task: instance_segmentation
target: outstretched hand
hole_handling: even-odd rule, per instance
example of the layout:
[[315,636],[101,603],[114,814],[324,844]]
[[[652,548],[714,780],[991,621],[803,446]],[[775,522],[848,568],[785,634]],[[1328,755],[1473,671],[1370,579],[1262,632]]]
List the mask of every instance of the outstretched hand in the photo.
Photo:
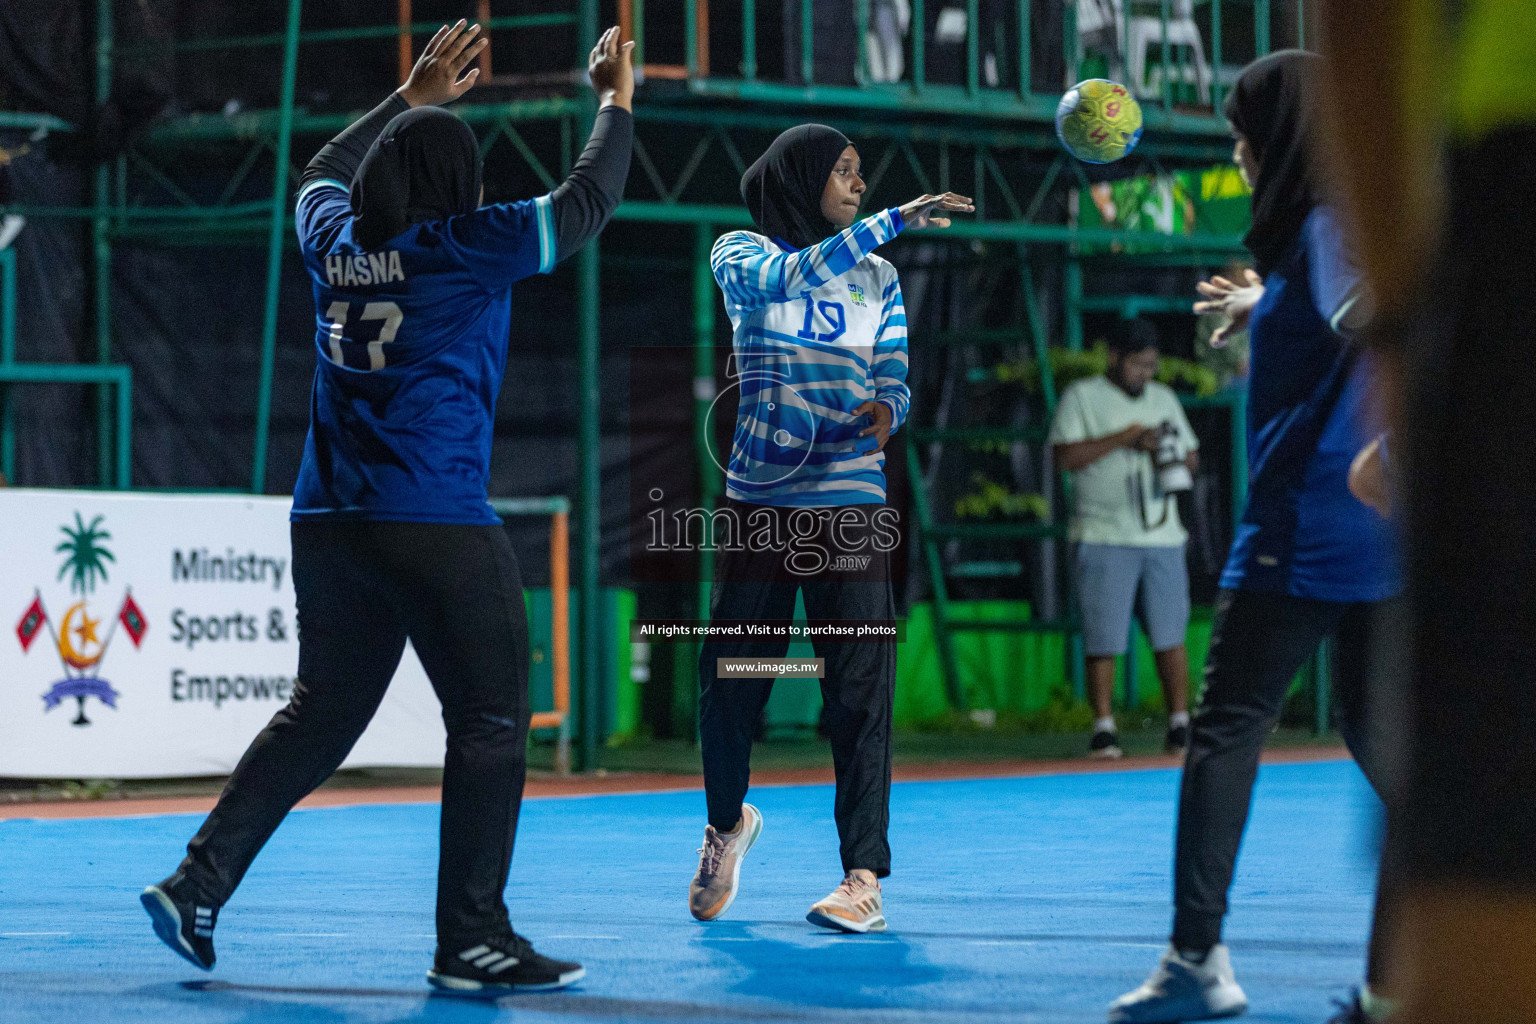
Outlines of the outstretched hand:
[[452,26],[445,25],[436,32],[418,59],[407,80],[398,91],[411,107],[445,104],[462,96],[476,83],[480,69],[476,67],[461,75],[466,67],[489,45],[489,39],[480,35],[480,25],[466,27],[466,21],[462,19]]
[[899,208],[900,213],[906,226],[914,228],[936,227],[943,228],[950,226],[950,218],[941,214],[949,212],[974,212],[974,206],[971,199],[951,192],[947,192],[941,195],[924,195]]
[[1211,312],[1223,314],[1227,319],[1211,334],[1210,343],[1213,348],[1221,348],[1227,344],[1232,333],[1246,329],[1252,311],[1264,294],[1263,280],[1252,269],[1245,269],[1246,285],[1239,285],[1221,276],[1214,276],[1207,282],[1199,282],[1196,289],[1205,299],[1195,303],[1192,308],[1195,314]]
[[589,55],[588,68],[592,86],[604,105],[611,103],[627,110],[631,110],[635,85],[631,55],[635,45],[634,41],[621,43],[619,26],[615,26],[605,31]]

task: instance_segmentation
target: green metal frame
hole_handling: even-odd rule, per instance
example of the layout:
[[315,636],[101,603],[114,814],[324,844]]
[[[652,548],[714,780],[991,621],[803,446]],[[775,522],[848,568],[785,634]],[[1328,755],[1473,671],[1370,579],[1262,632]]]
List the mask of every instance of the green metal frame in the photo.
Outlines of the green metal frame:
[[264,302],[264,310],[251,491],[262,494],[265,487],[282,258],[284,250],[283,239],[288,192],[289,156],[291,148],[294,99],[302,7],[302,0],[289,0],[283,50],[280,117],[275,152],[275,170],[268,240],[268,260]]
[[[576,690],[581,711],[580,767],[588,772],[598,768],[601,693],[600,520],[601,459],[599,350],[600,346],[600,239],[593,238],[579,253],[577,270],[579,323],[578,366],[580,376],[577,515],[574,528],[577,551],[578,606],[580,635]],[[580,0],[576,40],[596,39],[598,32],[598,0]],[[582,95],[582,135],[588,133],[597,112],[596,98],[587,90]],[[578,41],[574,60],[578,73],[585,70],[584,50]]]
[[[47,364],[0,362],[0,392],[9,391],[9,385],[34,384],[66,384],[99,385],[114,412],[114,443],[107,469],[100,486],[121,489],[131,489],[131,409],[132,375],[130,366],[122,364],[93,364],[89,363]],[[14,433],[8,420],[4,434],[4,470],[8,479],[14,475]],[[115,388],[115,404],[107,392]]]
[[[105,163],[97,167],[94,178],[95,216],[92,223],[92,243],[94,318],[97,363],[104,365],[111,362],[111,250],[108,234],[107,210],[111,201],[109,171]],[[105,103],[110,96],[112,77],[111,63],[113,35],[111,0],[96,0],[95,99],[98,105]],[[111,458],[110,413],[110,397],[104,387],[98,393],[98,472],[101,479],[108,479]]]
[[[8,368],[14,364],[16,352],[16,278],[15,249],[0,250],[0,367]],[[0,388],[0,470],[9,482],[14,480],[15,442],[15,411],[8,388]]]
[[[921,428],[907,425],[908,473],[925,561],[933,594],[933,627],[946,694],[953,709],[966,709],[953,640],[954,632],[1061,632],[1068,638],[1068,671],[1076,698],[1081,699],[1084,691],[1081,633],[1076,620],[1075,582],[1068,573],[1067,616],[1063,619],[969,621],[954,616],[948,592],[947,576],[1019,575],[1023,566],[1006,562],[982,572],[961,570],[962,566],[946,566],[940,544],[947,539],[1032,540],[1055,545],[1066,538],[1066,524],[1056,516],[1044,523],[941,524],[934,514],[918,452],[918,445],[978,441],[1043,444],[1047,436],[1042,428]],[[1024,313],[1023,331],[1028,335],[1036,364],[1048,367],[1049,341],[1035,290],[1028,250],[1020,239],[1018,253]],[[969,332],[955,343],[969,346],[1015,342],[1019,334],[1008,332]],[[1057,398],[1051,373],[1040,374],[1046,423],[1053,417]]]
[[[738,77],[703,76],[696,57],[700,38],[693,2],[684,3],[689,75],[682,91],[666,83],[645,91],[637,108],[637,159],[655,185],[655,199],[637,195],[617,210],[618,220],[694,225],[699,270],[695,277],[695,341],[701,380],[714,330],[713,284],[707,273],[707,248],[714,231],[747,223],[740,207],[691,198],[691,180],[714,145],[740,166],[742,147],[731,134],[776,131],[800,121],[805,107],[824,108],[859,142],[875,178],[891,165],[909,167],[922,183],[951,188],[950,167],[970,167],[979,208],[977,219],[955,223],[947,238],[1064,247],[1069,258],[1067,303],[1081,296],[1080,246],[1122,246],[1142,251],[1125,262],[1193,263],[1238,250],[1239,239],[1207,235],[1169,236],[1101,229],[1081,230],[1039,216],[1065,162],[1058,158],[1042,181],[1027,156],[1059,152],[1052,128],[1056,97],[1031,89],[1029,0],[1018,0],[1014,87],[985,88],[980,75],[979,3],[969,0],[964,84],[932,84],[927,76],[926,0],[913,0],[912,51],[908,81],[870,83],[862,31],[855,87],[816,82],[811,0],[801,0],[801,81],[767,82],[759,77],[755,0],[743,0],[743,57]],[[293,137],[335,134],[357,115],[311,113],[294,105],[298,47],[305,43],[395,38],[397,24],[304,31],[302,0],[289,0],[282,32],[120,46],[113,33],[111,0],[97,0],[95,90],[99,102],[109,97],[114,61],[175,52],[281,47],[280,106],[274,110],[171,118],[153,125],[115,167],[99,167],[88,207],[11,206],[7,212],[91,221],[97,378],[101,476],[125,480],[129,379],[111,365],[111,246],[116,239],[168,244],[245,241],[268,248],[251,490],[265,489],[279,288],[284,249],[293,244],[288,207]],[[600,251],[594,242],[577,259],[580,375],[576,561],[582,628],[579,653],[598,644],[598,576]],[[485,132],[486,148],[505,138],[546,184],[552,167],[516,129],[523,122],[559,122],[561,167],[569,168],[572,142],[596,113],[590,93],[577,96],[456,105],[456,113]],[[1213,162],[1226,158],[1226,124],[1215,114],[1193,114],[1156,101],[1143,104],[1148,134],[1132,160]],[[171,159],[158,168],[153,157],[220,140],[246,145],[247,153],[217,202],[200,203],[174,183]],[[569,11],[492,18],[487,28],[534,30],[574,25],[576,40],[571,64],[577,77],[584,71],[585,41],[597,36],[598,0],[571,0]],[[692,161],[670,184],[643,154],[646,139],[689,132],[699,136]],[[260,155],[274,155],[272,194],[258,201],[233,201]],[[74,128],[54,116],[0,112],[0,127],[69,132]],[[596,701],[597,659],[581,657],[576,700]],[[1220,71],[1223,5],[1237,0],[1200,0],[1211,4],[1212,65]],[[598,758],[597,716],[583,714],[582,763],[591,768]],[[1249,0],[1255,11],[1255,48],[1268,51],[1270,0]],[[172,202],[149,203],[129,196],[129,177],[146,179]],[[1062,35],[1075,72],[1078,45],[1073,8],[1068,4]],[[1046,329],[1031,301],[1027,328],[1043,354]],[[0,408],[6,444],[14,444],[10,406]],[[1082,344],[1076,316],[1067,318],[1067,345]],[[868,25],[869,0],[856,0],[855,21]],[[635,3],[635,35],[644,37],[644,5]],[[436,31],[432,22],[408,26],[415,35]],[[717,488],[712,471],[701,461],[701,480]],[[30,379],[44,368],[8,369]],[[118,386],[116,416],[106,389]]]
[[[907,459],[925,561],[933,592],[934,629],[947,696],[955,709],[965,709],[952,637],[953,632],[976,631],[1060,632],[1068,636],[1069,668],[1075,696],[1084,697],[1082,642],[1076,611],[1075,579],[1068,573],[1067,614],[1058,620],[968,622],[953,615],[946,579],[954,576],[1017,575],[1021,568],[1017,563],[1001,563],[985,573],[962,572],[964,565],[946,566],[940,546],[945,539],[1030,540],[1056,544],[1066,539],[1066,524],[1057,518],[1043,523],[950,524],[937,522],[925,485],[918,448],[929,443],[991,441],[1040,444],[1046,440],[1044,428],[977,427],[943,428],[907,427]],[[1130,317],[1143,312],[1187,312],[1189,299],[1144,295],[1083,297],[1081,261],[1072,258],[1065,263],[1065,334],[1069,349],[1082,350],[1081,314],[1091,310],[1115,311]],[[1248,475],[1245,390],[1235,389],[1205,397],[1179,396],[1185,408],[1224,408],[1229,410],[1231,503],[1235,520],[1246,504]],[[1026,253],[1020,248],[1026,331],[1032,340],[1036,362],[1047,365],[1047,350]],[[971,345],[1017,342],[1017,331],[983,331],[966,333],[949,343]],[[1318,731],[1323,731],[1328,708],[1326,659],[1320,653],[1315,669],[1318,686]],[[1045,423],[1053,417],[1056,397],[1052,375],[1041,373]],[[1131,708],[1137,700],[1134,661],[1126,658],[1125,705]],[[1064,499],[1070,505],[1070,478],[1061,474]],[[1236,240],[1223,241],[1229,252],[1240,251]]]
[[[540,516],[568,516],[571,510],[571,502],[565,495],[507,498],[490,498],[489,503],[493,511],[504,520],[513,517]],[[568,713],[561,720],[557,728],[555,763],[557,774],[569,775],[570,761],[571,720]],[[575,670],[580,662],[579,657],[572,666]],[[552,578],[550,591],[553,595],[554,582]]]
[[103,404],[113,418],[114,434],[108,440],[116,443],[108,451],[108,458],[100,469],[100,485],[125,489],[131,486],[131,415],[132,375],[130,366],[118,364],[59,364],[17,363],[16,358],[16,268],[15,249],[0,250],[0,472],[14,484],[16,441],[15,409],[10,394],[12,385],[55,384],[96,385]]
[[[714,225],[702,221],[695,225],[694,238],[693,313],[694,337],[694,427],[695,457],[699,478],[700,505],[708,514],[713,512],[724,491],[722,474],[712,451],[709,416],[717,395],[715,378],[717,289],[708,258],[715,238]],[[710,598],[714,576],[715,552],[708,544],[701,547],[695,617],[702,621],[710,618]],[[686,712],[694,731],[693,739],[697,739],[697,694],[689,689]]]

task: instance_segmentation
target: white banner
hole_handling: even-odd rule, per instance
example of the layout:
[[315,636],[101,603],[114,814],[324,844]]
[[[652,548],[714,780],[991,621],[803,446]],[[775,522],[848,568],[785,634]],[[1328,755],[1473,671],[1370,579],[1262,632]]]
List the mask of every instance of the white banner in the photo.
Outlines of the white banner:
[[[230,772],[249,743],[291,694],[298,661],[287,498],[0,489],[0,758],[0,776],[58,778],[130,778],[217,774]],[[377,714],[344,766],[434,766],[442,764],[445,736],[438,701],[410,647]]]

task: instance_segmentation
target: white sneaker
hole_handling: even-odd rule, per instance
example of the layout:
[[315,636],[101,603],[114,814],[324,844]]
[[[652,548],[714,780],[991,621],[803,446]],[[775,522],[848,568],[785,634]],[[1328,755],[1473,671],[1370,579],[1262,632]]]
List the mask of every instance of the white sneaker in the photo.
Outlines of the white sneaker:
[[832,893],[812,906],[806,918],[809,922],[822,927],[845,932],[862,933],[885,930],[887,926],[882,910],[881,887],[877,880],[871,881],[850,873]]
[[701,921],[713,920],[723,914],[733,903],[737,893],[742,862],[760,835],[763,827],[763,815],[752,805],[743,803],[740,824],[737,831],[731,834],[720,833],[711,826],[706,826],[703,846],[698,851],[700,858],[698,869],[690,885],[689,902],[692,916]]
[[1227,947],[1219,943],[1210,950],[1203,962],[1195,963],[1182,957],[1172,946],[1165,952],[1157,968],[1141,986],[1113,1001],[1108,1012],[1108,1020],[1113,1024],[1166,1024],[1231,1017],[1242,1014],[1247,1008],[1246,996],[1235,980]]

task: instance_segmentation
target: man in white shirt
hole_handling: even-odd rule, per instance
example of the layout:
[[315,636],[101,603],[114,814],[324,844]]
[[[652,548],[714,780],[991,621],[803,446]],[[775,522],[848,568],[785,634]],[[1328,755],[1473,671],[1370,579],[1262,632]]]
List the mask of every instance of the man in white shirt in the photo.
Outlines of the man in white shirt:
[[1163,488],[1158,470],[1168,471],[1170,458],[1154,459],[1159,449],[1194,472],[1198,442],[1173,390],[1153,380],[1158,368],[1157,332],[1143,320],[1125,321],[1111,339],[1107,373],[1074,383],[1062,396],[1049,435],[1057,467],[1071,473],[1075,503],[1070,536],[1077,544],[1076,564],[1089,694],[1096,718],[1089,756],[1109,759],[1121,756],[1112,708],[1116,656],[1126,654],[1132,610],[1136,611],[1152,647],[1170,718],[1165,746],[1170,753],[1182,753],[1188,739],[1186,630],[1189,616],[1189,592],[1185,553],[1186,533],[1180,520],[1174,493]]

